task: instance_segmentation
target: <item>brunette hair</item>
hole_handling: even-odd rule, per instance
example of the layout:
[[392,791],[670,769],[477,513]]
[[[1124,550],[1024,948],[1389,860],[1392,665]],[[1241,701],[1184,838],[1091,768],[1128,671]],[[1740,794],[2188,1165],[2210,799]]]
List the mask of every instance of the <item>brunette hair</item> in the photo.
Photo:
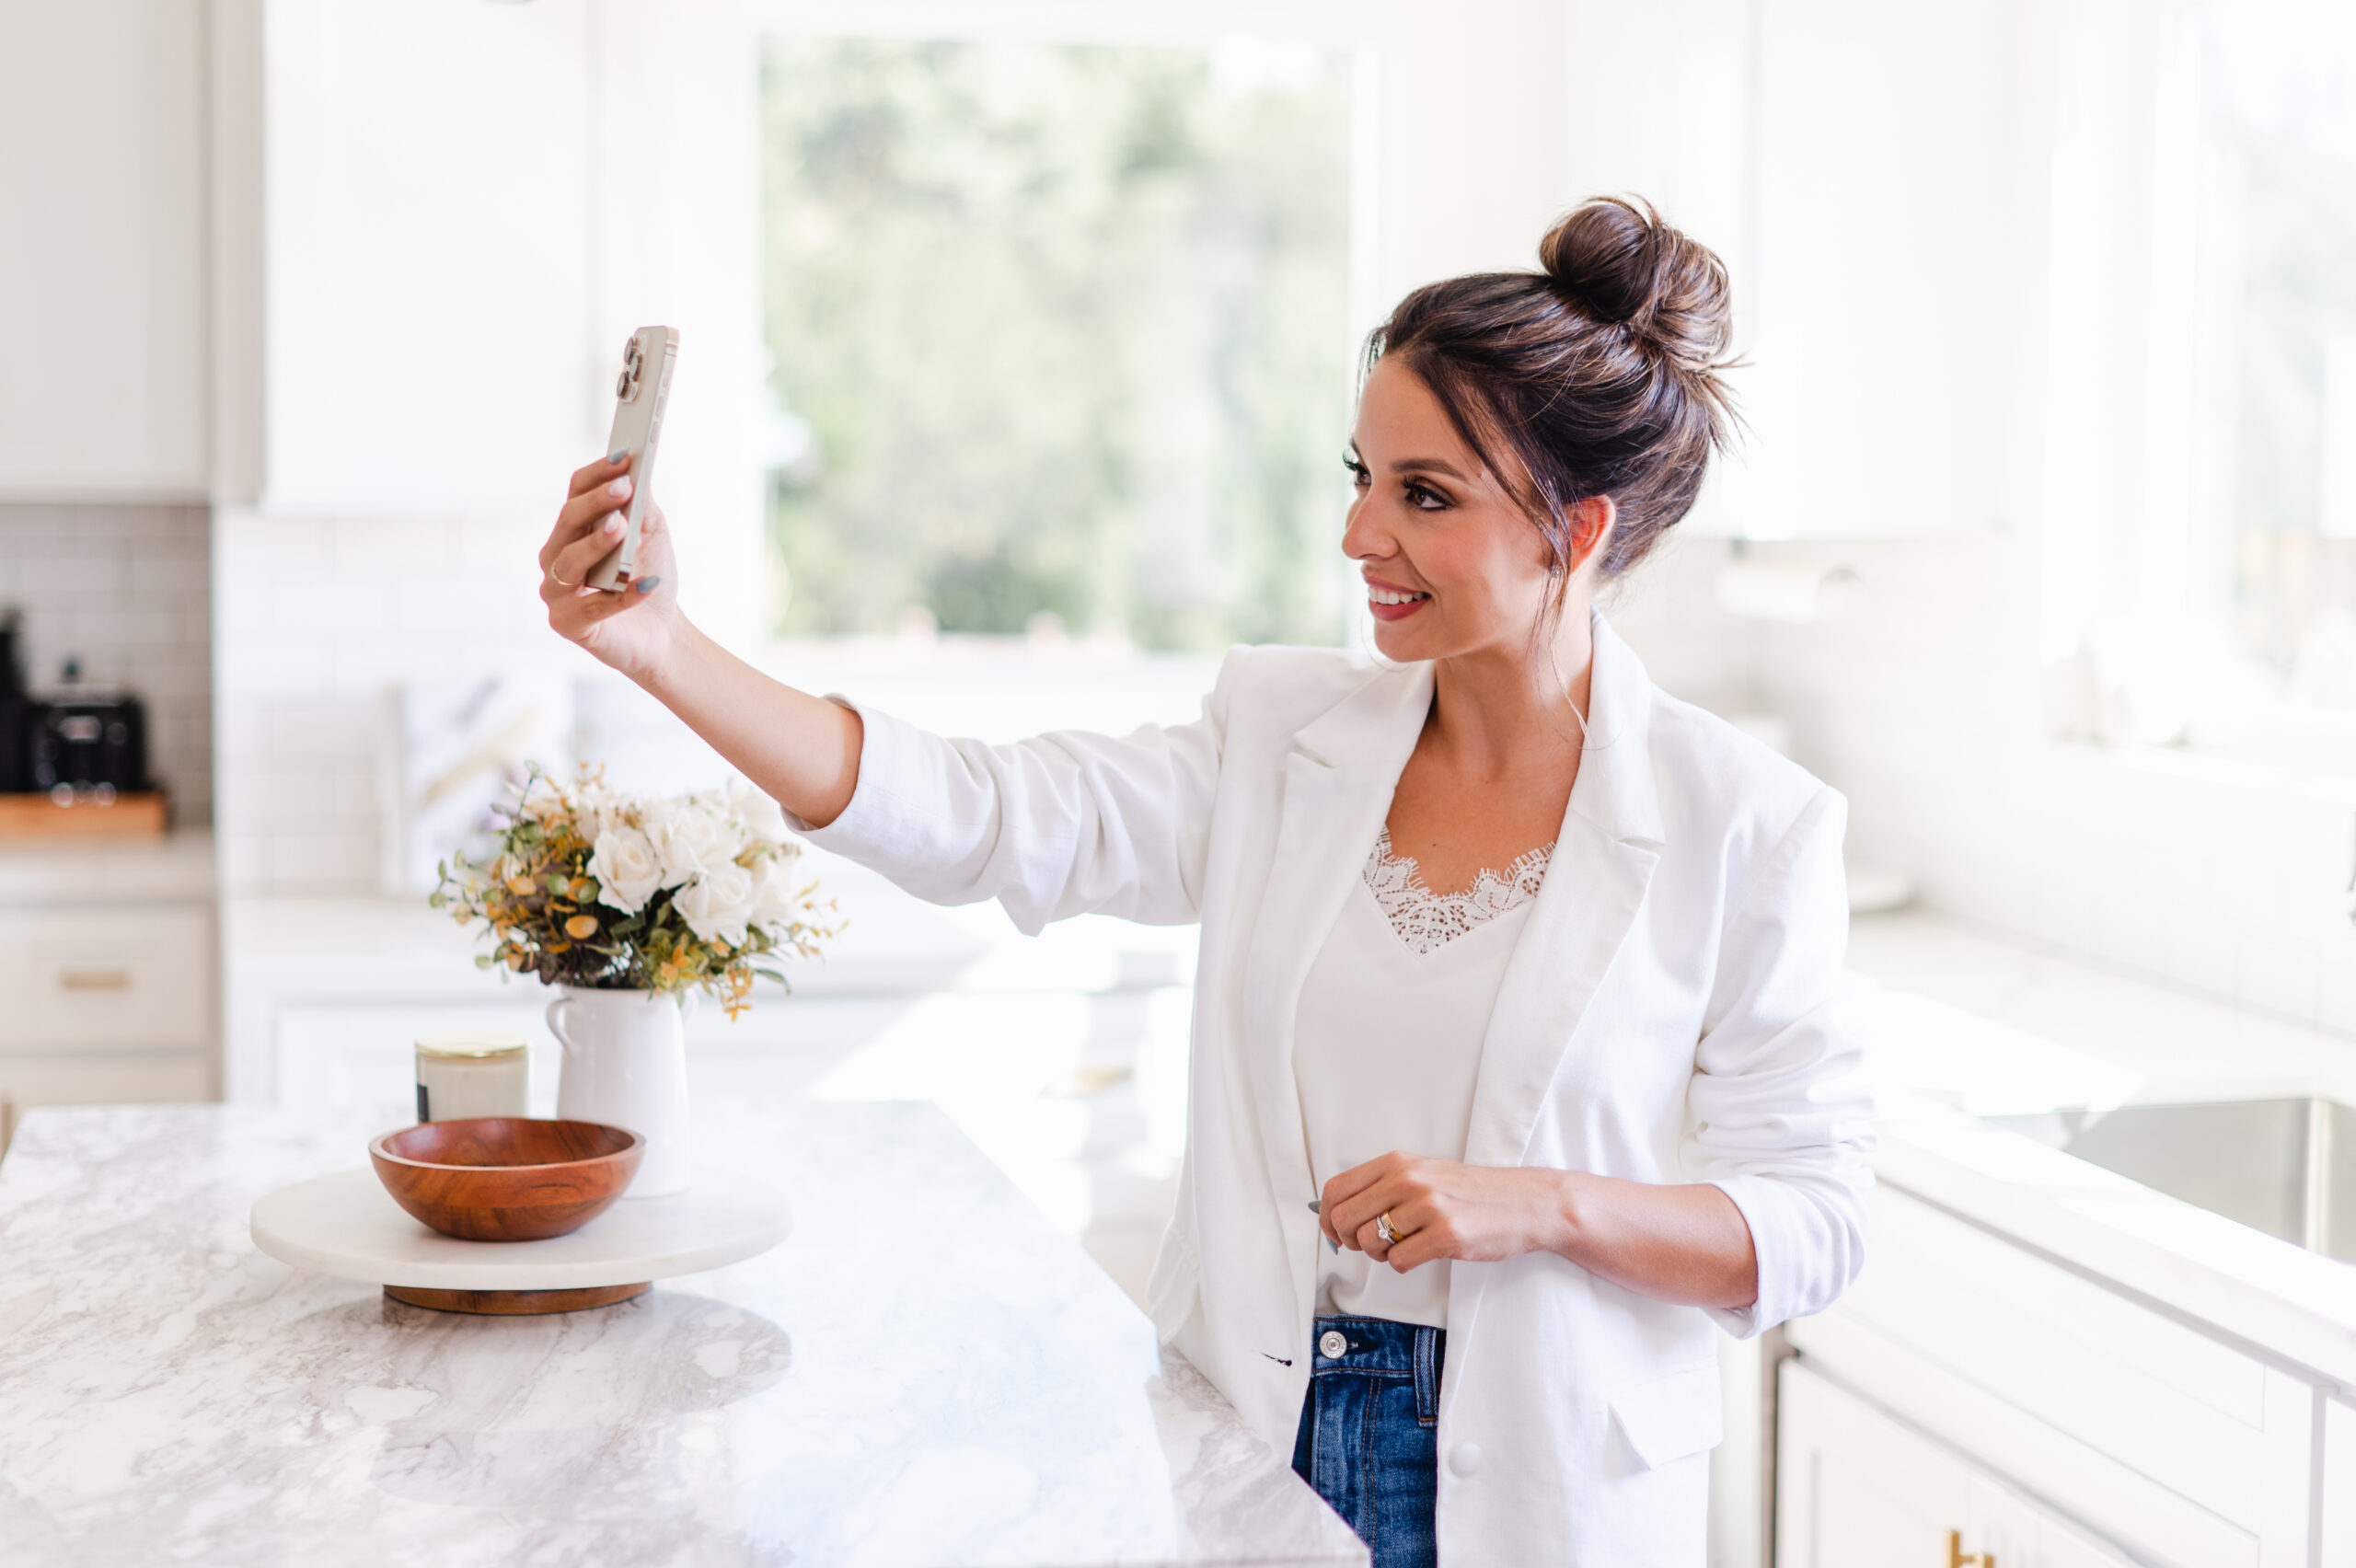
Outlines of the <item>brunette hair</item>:
[[1609,578],[1634,566],[1694,502],[1712,451],[1726,445],[1736,416],[1723,374],[1731,334],[1729,284],[1722,260],[1637,199],[1600,198],[1584,202],[1555,224],[1539,246],[1542,271],[1472,274],[1426,285],[1408,294],[1368,340],[1362,370],[1394,358],[1427,385],[1475,455],[1505,483],[1545,538],[1557,577],[1566,577],[1576,552],[1567,513],[1576,502],[1600,495],[1614,500],[1617,522],[1599,570]]

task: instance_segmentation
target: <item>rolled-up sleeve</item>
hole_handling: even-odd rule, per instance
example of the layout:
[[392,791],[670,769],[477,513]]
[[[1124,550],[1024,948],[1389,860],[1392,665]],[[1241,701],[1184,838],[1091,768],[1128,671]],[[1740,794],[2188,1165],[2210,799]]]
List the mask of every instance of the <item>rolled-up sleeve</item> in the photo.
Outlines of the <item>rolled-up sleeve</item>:
[[861,715],[863,736],[856,790],[844,811],[823,829],[795,824],[809,843],[871,867],[918,897],[943,905],[998,899],[1019,928],[1034,934],[1052,920],[1097,912],[1151,924],[1183,924],[1197,918],[1222,748],[1226,692],[1240,652],[1230,654],[1199,719],[1184,725],[1144,727],[1125,737],[1059,732],[1001,746],[937,736],[873,709],[837,697]]
[[1847,898],[1842,854],[1847,806],[1836,790],[1821,789],[1753,871],[1740,904],[1727,926],[1690,1095],[1691,1124],[1683,1159],[1690,1177],[1721,1187],[1736,1204],[1750,1230],[1757,1258],[1758,1297],[1750,1307],[1711,1313],[1728,1332],[1741,1338],[1830,1306],[1863,1264],[1874,1108],[1858,1043],[1833,1022],[1832,997],[1847,943]]

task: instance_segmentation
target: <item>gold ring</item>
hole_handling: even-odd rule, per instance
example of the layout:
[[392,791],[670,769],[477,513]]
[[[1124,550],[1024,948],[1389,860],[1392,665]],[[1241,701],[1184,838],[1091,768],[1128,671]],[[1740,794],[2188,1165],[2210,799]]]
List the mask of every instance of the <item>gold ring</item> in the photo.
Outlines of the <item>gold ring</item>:
[[580,582],[565,581],[555,573],[552,561],[547,571],[549,581],[559,586],[569,587],[579,586]]
[[1386,1246],[1395,1245],[1403,1237],[1394,1228],[1387,1210],[1377,1216],[1376,1226],[1379,1236]]

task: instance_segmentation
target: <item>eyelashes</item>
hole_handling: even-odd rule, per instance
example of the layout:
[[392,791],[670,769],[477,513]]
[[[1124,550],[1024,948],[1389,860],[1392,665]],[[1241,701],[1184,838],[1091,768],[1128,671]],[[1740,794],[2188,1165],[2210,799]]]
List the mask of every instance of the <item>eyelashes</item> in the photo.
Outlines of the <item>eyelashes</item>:
[[[1453,503],[1450,498],[1421,478],[1411,478],[1405,482],[1403,492],[1411,506],[1420,511],[1437,511],[1449,508]],[[1342,465],[1352,477],[1355,487],[1363,490],[1370,488],[1372,479],[1370,468],[1357,455],[1345,453]]]

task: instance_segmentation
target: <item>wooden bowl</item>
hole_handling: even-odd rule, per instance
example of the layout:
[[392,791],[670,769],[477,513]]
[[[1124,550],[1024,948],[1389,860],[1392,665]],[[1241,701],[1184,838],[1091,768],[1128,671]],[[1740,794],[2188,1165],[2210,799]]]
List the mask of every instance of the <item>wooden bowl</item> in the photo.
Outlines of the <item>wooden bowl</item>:
[[483,1242],[535,1240],[568,1234],[599,1215],[621,1195],[636,1173],[646,1147],[643,1136],[620,1128],[588,1122],[514,1118],[475,1118],[430,1123],[382,1135],[370,1143],[372,1164],[387,1192],[404,1210],[438,1233]]

